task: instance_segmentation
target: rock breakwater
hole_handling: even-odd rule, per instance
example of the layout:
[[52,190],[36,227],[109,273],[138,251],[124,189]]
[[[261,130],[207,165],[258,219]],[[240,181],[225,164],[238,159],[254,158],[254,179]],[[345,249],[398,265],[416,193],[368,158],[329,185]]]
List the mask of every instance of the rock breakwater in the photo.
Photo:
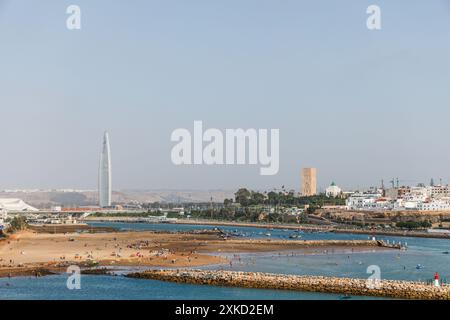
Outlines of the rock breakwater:
[[126,276],[133,278],[146,279],[203,285],[228,286],[248,288],[290,290],[313,292],[330,293],[360,296],[373,296],[406,299],[443,300],[450,300],[450,285],[445,285],[438,287],[418,282],[391,280],[380,280],[374,283],[364,279],[341,278],[318,276],[305,276],[250,272],[221,271],[207,270],[192,270],[152,270],[143,272],[133,273]]

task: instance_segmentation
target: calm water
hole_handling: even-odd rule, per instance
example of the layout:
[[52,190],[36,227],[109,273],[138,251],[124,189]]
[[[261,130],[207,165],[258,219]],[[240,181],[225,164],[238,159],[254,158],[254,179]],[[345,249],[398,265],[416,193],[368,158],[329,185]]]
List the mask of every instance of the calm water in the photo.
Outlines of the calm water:
[[[284,299],[288,300],[295,299],[340,299],[340,295],[296,292],[277,290],[264,290],[222,287],[203,286],[146,280],[129,279],[122,276],[81,276],[81,290],[67,290],[66,285],[67,276],[61,275],[38,278],[25,277],[10,279],[0,279],[0,298],[5,299],[90,299],[131,299],[135,300],[146,299],[161,300],[210,299],[214,300],[225,299],[235,300],[250,299]],[[358,299],[366,299],[363,297],[354,297]]]
[[[210,266],[203,268],[210,269],[218,269],[270,272],[276,273],[322,275],[330,276],[368,278],[366,271],[369,265],[379,265],[382,279],[393,279],[426,281],[432,278],[435,271],[439,272],[442,279],[450,279],[450,255],[441,253],[450,250],[450,241],[441,239],[379,237],[384,240],[407,242],[408,251],[392,250],[354,253],[349,250],[333,254],[322,252],[307,255],[295,252],[242,254],[232,258],[232,265]],[[40,278],[24,277],[8,279],[0,279],[0,299],[238,299],[341,299],[339,295],[282,291],[202,286],[170,283],[150,280],[129,279],[122,276],[82,276],[82,290],[67,290],[66,285],[67,275],[58,275]],[[102,223],[92,223],[93,226],[111,226],[124,230],[148,230],[181,231],[213,229],[214,226],[163,224]],[[288,239],[292,231],[273,230],[245,227],[221,227],[222,230],[239,233],[245,237],[258,238],[269,238],[264,234],[269,231],[272,239]],[[367,239],[368,235],[337,234],[329,233],[301,233],[302,239]],[[415,268],[419,264],[423,265],[422,269]]]

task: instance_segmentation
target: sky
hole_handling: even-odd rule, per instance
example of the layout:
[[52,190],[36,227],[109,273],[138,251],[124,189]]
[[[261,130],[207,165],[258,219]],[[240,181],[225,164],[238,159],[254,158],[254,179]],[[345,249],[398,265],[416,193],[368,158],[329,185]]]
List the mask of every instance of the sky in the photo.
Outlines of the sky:
[[[0,0],[0,189],[27,188],[74,188],[95,189],[103,133],[106,129],[110,135],[114,189],[235,189],[242,186],[265,191],[282,185],[299,191],[301,167],[317,167],[319,187],[324,188],[333,181],[347,189],[370,187],[397,177],[405,184],[443,180],[447,184],[450,179],[450,144],[447,140],[450,115],[450,0],[407,0],[387,1],[343,0],[339,1],[261,0],[131,0],[42,0],[38,1]],[[258,165],[224,166],[175,166],[171,160],[171,133],[178,128],[193,130],[193,120],[202,120],[205,128],[232,129],[237,128],[280,129],[280,168],[277,175],[261,177]],[[68,30],[66,9],[71,3],[81,7],[81,30]],[[367,7],[373,3],[381,8],[381,30],[367,30]]]

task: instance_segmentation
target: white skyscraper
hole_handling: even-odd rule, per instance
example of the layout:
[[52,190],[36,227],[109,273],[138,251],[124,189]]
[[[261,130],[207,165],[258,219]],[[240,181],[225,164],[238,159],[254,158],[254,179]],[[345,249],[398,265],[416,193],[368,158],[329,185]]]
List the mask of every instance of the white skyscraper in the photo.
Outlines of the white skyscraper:
[[111,206],[111,196],[112,192],[111,175],[111,156],[110,151],[109,136],[107,131],[104,134],[102,150],[100,157],[99,176],[99,207],[106,207]]

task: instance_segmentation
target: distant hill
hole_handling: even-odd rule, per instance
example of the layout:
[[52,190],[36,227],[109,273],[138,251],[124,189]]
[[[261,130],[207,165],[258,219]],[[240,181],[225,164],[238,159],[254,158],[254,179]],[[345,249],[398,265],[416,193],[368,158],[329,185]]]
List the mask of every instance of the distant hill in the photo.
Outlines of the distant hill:
[[[164,202],[176,203],[197,202],[208,202],[212,199],[213,202],[223,202],[225,198],[234,198],[234,191],[228,190],[122,190],[118,191],[113,191],[112,201],[116,203],[125,203],[135,201],[143,203]],[[49,208],[53,206],[62,206],[71,207],[96,205],[98,200],[98,196],[96,191],[12,191],[10,192],[0,191],[0,198],[19,198],[37,208]]]

